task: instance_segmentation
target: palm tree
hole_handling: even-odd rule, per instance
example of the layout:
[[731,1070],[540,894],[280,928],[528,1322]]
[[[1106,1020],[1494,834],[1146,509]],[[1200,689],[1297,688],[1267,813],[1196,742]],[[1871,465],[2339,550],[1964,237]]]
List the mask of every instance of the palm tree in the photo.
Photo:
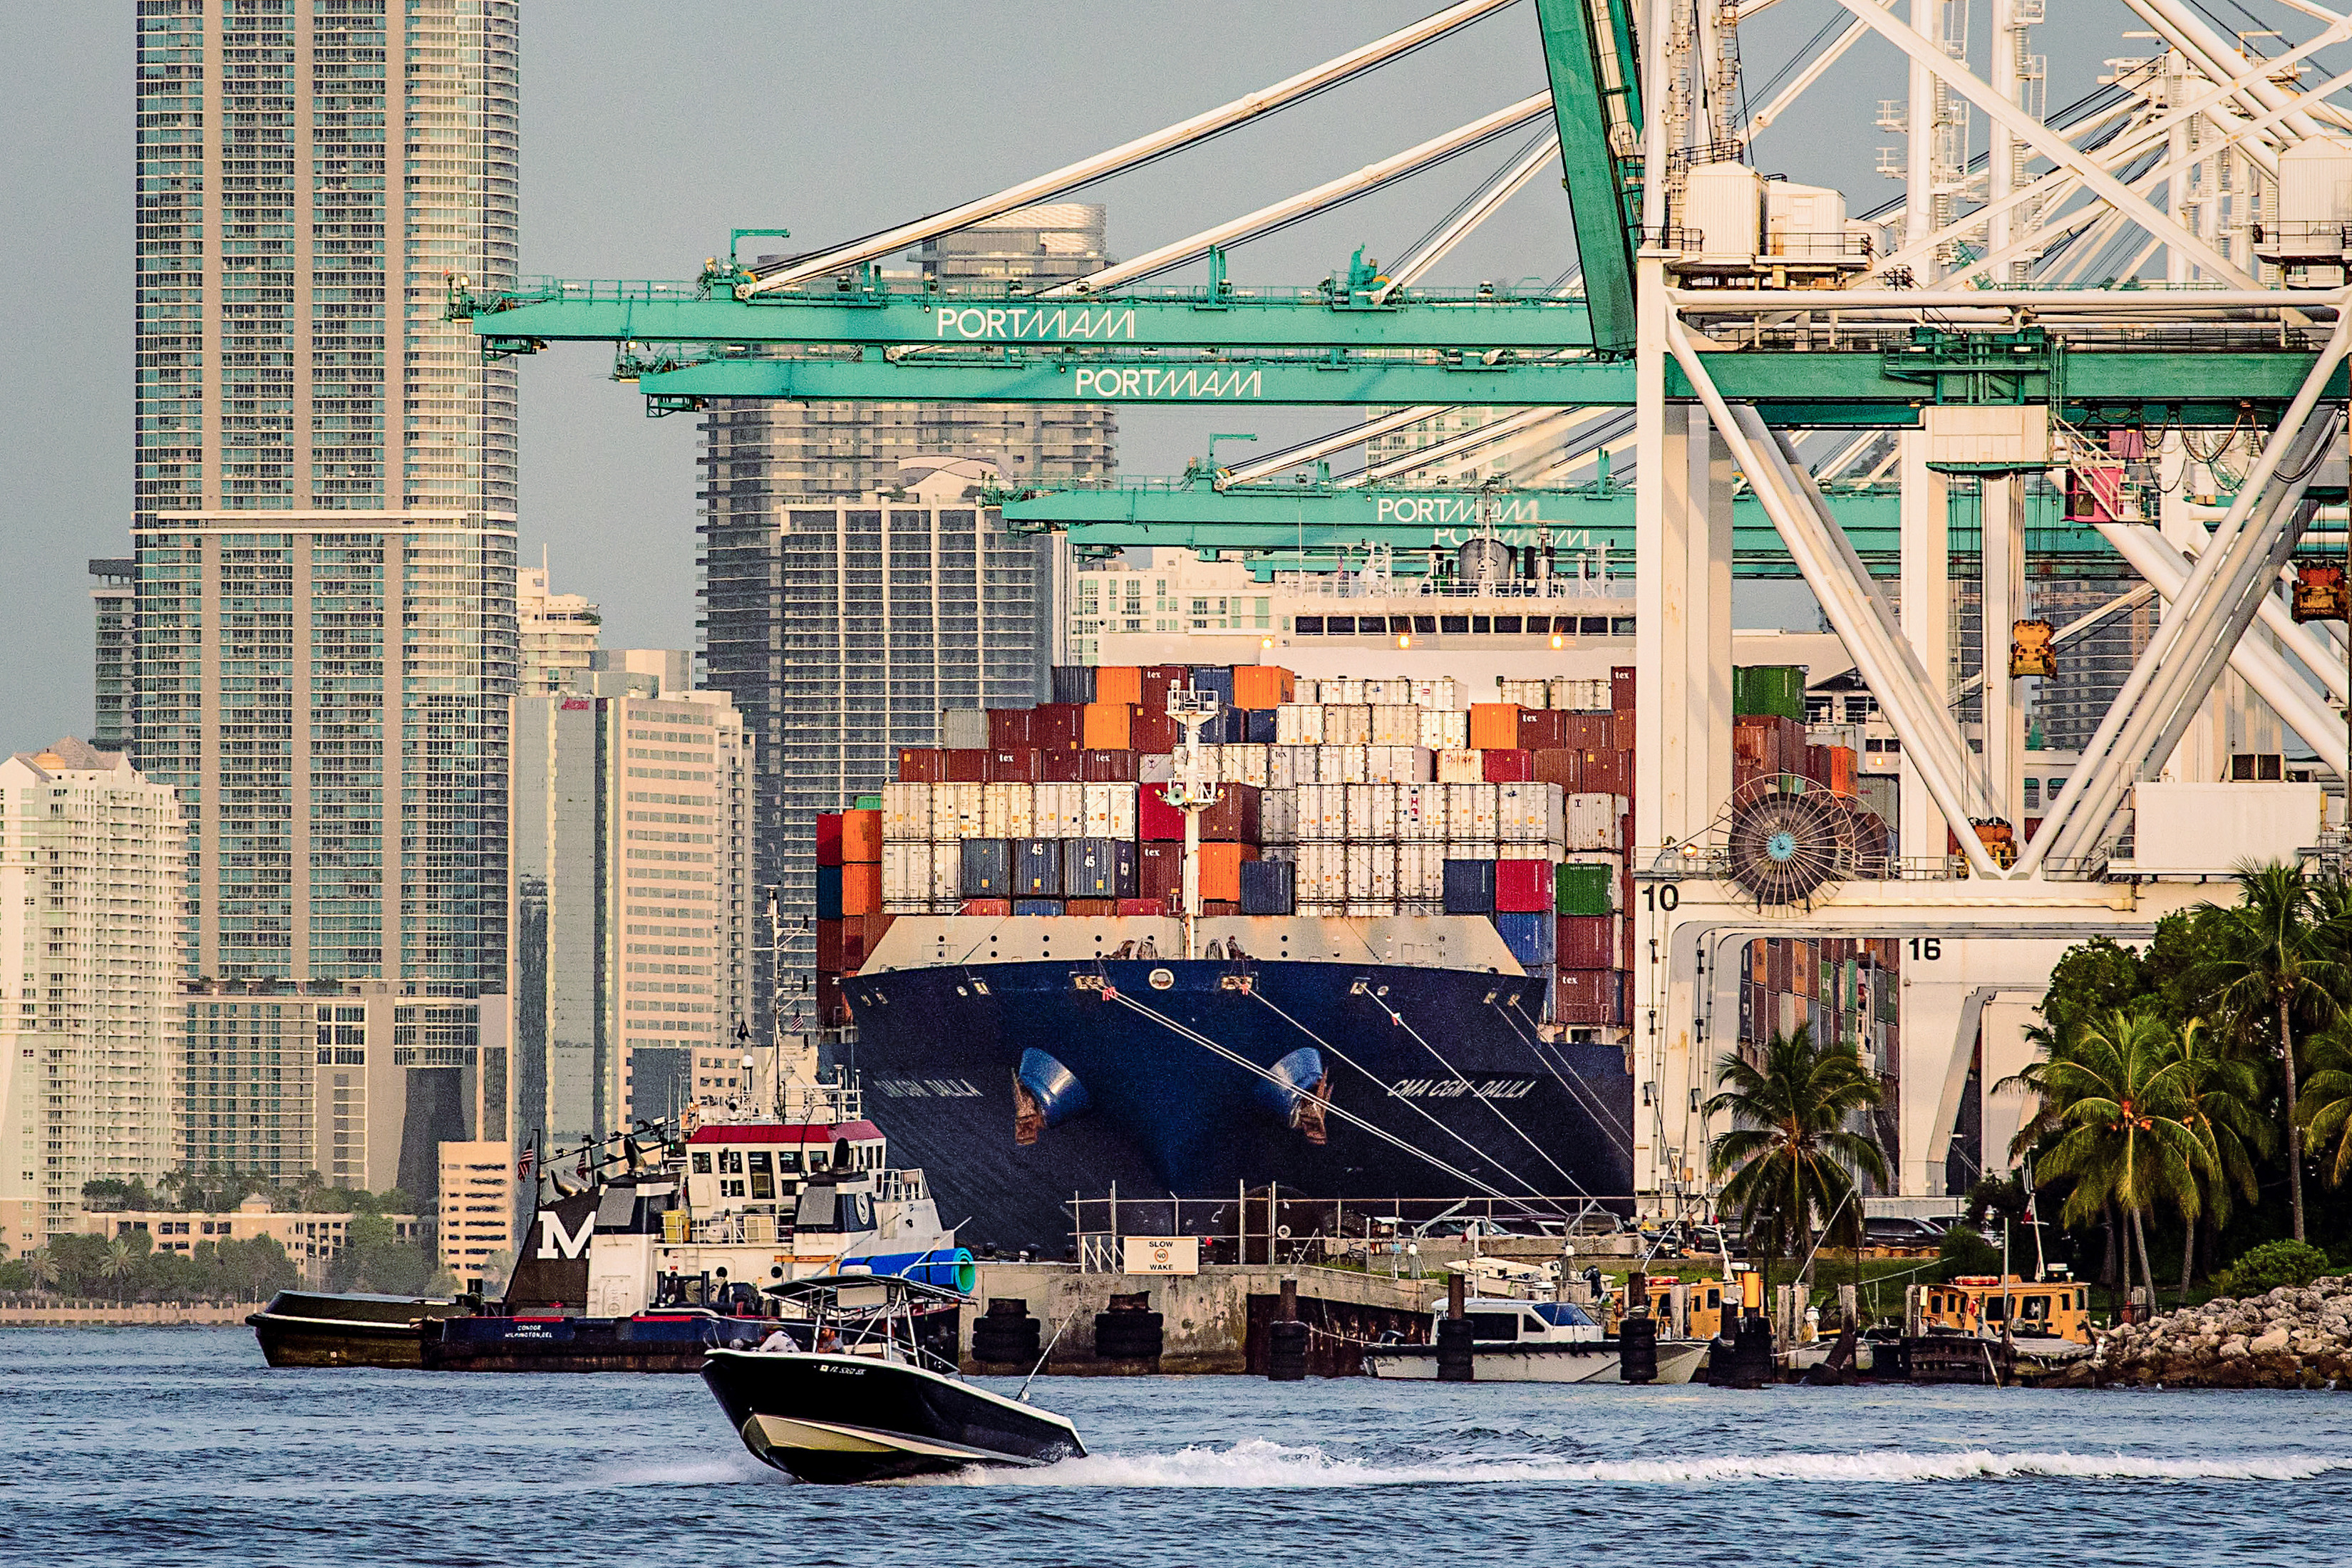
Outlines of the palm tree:
[[1729,1112],[1735,1129],[1713,1140],[1708,1152],[1711,1175],[1731,1175],[1721,1190],[1723,1202],[1739,1210],[1749,1235],[1770,1233],[1770,1253],[1777,1253],[1793,1231],[1801,1258],[1809,1248],[1817,1214],[1824,1226],[1838,1217],[1854,1197],[1853,1172],[1865,1172],[1883,1184],[1888,1178],[1884,1156],[1872,1135],[1848,1127],[1857,1112],[1877,1104],[1884,1095],[1852,1047],[1837,1043],[1816,1047],[1807,1026],[1788,1036],[1773,1035],[1760,1068],[1736,1052],[1724,1055],[1717,1066],[1718,1092],[1704,1107],[1708,1116]]
[[[2192,1220],[2201,1209],[2201,1182],[2216,1170],[2214,1156],[2181,1116],[2186,1104],[2174,1038],[2159,1017],[2118,1008],[2086,1025],[2068,1053],[2050,1063],[2044,1082],[2059,1105],[2063,1135],[2039,1164],[2040,1174],[2074,1180],[2062,1215],[2067,1225],[2087,1224],[2111,1202],[2126,1215],[2152,1305],[2157,1292],[2144,1230],[2144,1215],[2160,1201],[2169,1200]],[[2126,1276],[2129,1275],[2130,1247],[2126,1242]]]
[[2305,1083],[2301,1108],[2306,1143],[2324,1152],[2330,1140],[2337,1142],[2333,1158],[2323,1169],[2330,1185],[2340,1185],[2352,1173],[2352,1020],[2342,1019],[2311,1043],[2312,1071]]
[[125,1237],[118,1236],[109,1240],[105,1253],[98,1267],[100,1277],[113,1281],[118,1290],[118,1305],[122,1301],[128,1279],[137,1270],[139,1260]]
[[[2267,1155],[2275,1144],[2275,1131],[2253,1108],[2262,1086],[2253,1064],[2221,1047],[2201,1019],[2190,1019],[2172,1045],[2172,1059],[2181,1100],[2181,1121],[2195,1133],[2211,1161],[2211,1171],[2199,1184],[2202,1206],[2210,1213],[2212,1232],[2218,1234],[2230,1221],[2232,1189],[2251,1203],[2259,1195],[2254,1157]],[[2184,1300],[2190,1285],[2199,1220],[2196,1215],[2187,1215],[2180,1285]]]
[[2294,1239],[2305,1240],[2296,1076],[2292,1016],[2297,1003],[2308,1002],[2325,1016],[2335,1013],[2335,988],[2344,977],[2344,966],[2329,951],[2321,899],[2298,865],[2243,863],[2236,872],[2241,901],[2228,908],[2209,904],[2221,952],[2210,963],[2225,1004],[2237,1015],[2240,1028],[2251,1036],[2255,1018],[2273,1023],[2283,1077]]
[[53,1251],[46,1246],[27,1254],[25,1259],[35,1289],[45,1292],[55,1287],[60,1277],[60,1268]]

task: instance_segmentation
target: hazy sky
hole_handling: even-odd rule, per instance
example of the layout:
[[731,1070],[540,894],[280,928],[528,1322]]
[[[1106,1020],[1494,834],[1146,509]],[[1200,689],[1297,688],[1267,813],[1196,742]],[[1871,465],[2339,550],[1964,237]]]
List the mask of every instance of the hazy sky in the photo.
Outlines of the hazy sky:
[[[796,247],[852,237],[997,188],[1265,85],[1436,8],[1436,0],[1203,0],[1151,7],[1118,0],[656,4],[645,0],[523,0],[521,267],[527,275],[689,278],[736,226],[787,226]],[[0,5],[0,333],[18,368],[0,407],[0,574],[10,627],[0,688],[0,751],[89,731],[90,688],[87,558],[126,551],[131,469],[133,23],[131,0]],[[602,602],[609,646],[692,646],[695,425],[689,416],[648,422],[634,392],[606,381],[607,351],[571,345],[522,363],[521,535],[528,558],[550,549],[557,586]],[[1522,4],[1405,61],[1253,128],[1083,194],[1108,205],[1112,252],[1129,256],[1387,155],[1543,87],[1531,5]],[[1903,92],[1900,57],[1874,39],[1855,48],[1801,108],[1759,141],[1759,166],[1844,189],[1857,213],[1896,191],[1874,172],[1877,100]],[[1341,265],[1357,244],[1393,258],[1506,155],[1511,142],[1235,252],[1232,274],[1244,282],[1304,285]],[[1450,259],[1433,283],[1557,276],[1573,258],[1565,205],[1554,184],[1539,179]],[[1122,468],[1132,474],[1175,473],[1213,429],[1255,429],[1264,449],[1339,424],[1328,410],[1123,414]],[[2120,40],[2130,16],[2111,0],[2069,0],[2035,44],[2051,58],[2053,104],[2086,92],[2100,58],[2147,47]],[[1748,79],[1759,86],[1833,14],[1832,0],[1786,0],[1742,32]]]

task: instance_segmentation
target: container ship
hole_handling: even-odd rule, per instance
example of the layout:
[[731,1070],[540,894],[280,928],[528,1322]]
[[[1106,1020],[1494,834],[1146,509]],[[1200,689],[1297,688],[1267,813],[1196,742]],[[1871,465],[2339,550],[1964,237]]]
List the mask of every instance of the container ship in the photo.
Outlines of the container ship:
[[[1629,1068],[1633,671],[1619,666],[1602,679],[1498,679],[1490,702],[1452,678],[1308,678],[1264,664],[1057,668],[1051,704],[943,715],[944,746],[900,751],[894,783],[818,822],[818,1012],[867,1089],[870,1111],[978,1245],[1061,1255],[1081,1197],[1232,1199],[1266,1186],[1354,1202],[1478,1197],[1538,1224],[1631,1205],[1635,1086]],[[1808,743],[1801,669],[1740,671],[1751,713],[1742,716],[1742,774],[1853,773],[1853,749]]]

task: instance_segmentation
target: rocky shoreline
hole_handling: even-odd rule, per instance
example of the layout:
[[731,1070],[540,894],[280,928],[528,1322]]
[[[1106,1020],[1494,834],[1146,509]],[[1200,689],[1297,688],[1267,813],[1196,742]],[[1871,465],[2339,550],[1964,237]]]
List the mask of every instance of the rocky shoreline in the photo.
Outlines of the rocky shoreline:
[[2254,1299],[2218,1299],[2103,1333],[2095,1356],[2044,1381],[2042,1386],[2097,1386],[2352,1389],[2352,1276],[2326,1276],[2305,1288],[2280,1287]]

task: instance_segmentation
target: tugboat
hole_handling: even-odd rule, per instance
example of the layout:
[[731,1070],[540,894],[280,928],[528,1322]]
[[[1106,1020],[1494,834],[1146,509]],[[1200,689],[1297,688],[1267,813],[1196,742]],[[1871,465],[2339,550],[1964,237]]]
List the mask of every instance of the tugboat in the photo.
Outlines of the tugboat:
[[702,1373],[730,1424],[753,1457],[802,1480],[822,1484],[852,1484],[957,1472],[973,1467],[1040,1467],[1086,1452],[1067,1418],[971,1384],[961,1377],[952,1356],[960,1293],[907,1278],[842,1273],[771,1287],[765,1292],[787,1315],[758,1350],[711,1351]]
[[282,1289],[260,1310],[247,1316],[270,1367],[352,1366],[421,1367],[425,1324],[469,1310],[468,1303],[461,1300],[367,1294],[339,1294]]

